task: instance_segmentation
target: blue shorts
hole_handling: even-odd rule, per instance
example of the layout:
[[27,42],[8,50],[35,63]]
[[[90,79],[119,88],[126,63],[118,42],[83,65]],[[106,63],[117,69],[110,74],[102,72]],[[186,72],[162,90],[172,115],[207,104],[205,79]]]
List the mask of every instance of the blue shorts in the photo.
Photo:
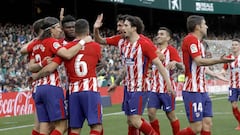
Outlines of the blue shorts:
[[186,114],[189,122],[191,122],[202,121],[203,117],[213,117],[212,106],[212,102],[208,94],[209,93],[204,93],[192,92],[182,91],[183,99],[185,107]]
[[89,126],[95,124],[101,124],[102,122],[102,106],[101,97],[99,92],[88,91],[84,91],[82,92],[74,92],[69,95],[69,127],[74,128],[82,128],[84,122],[86,118]]
[[144,109],[148,100],[149,94],[149,92],[145,91],[147,92],[128,92],[127,91],[126,96],[124,103],[124,108],[125,114],[129,116],[130,115],[142,115],[144,111]]
[[170,112],[174,110],[175,110],[175,97],[170,95],[166,93],[162,93],[150,92],[149,94],[149,98],[147,108],[151,108],[162,109],[166,112]]
[[124,86],[124,91],[123,98],[122,107],[122,111],[126,111],[124,109],[124,105],[126,100],[125,99],[128,92],[127,90],[127,86]]
[[35,99],[35,94],[37,93],[33,92],[32,93],[32,97],[34,101]]
[[69,103],[68,105],[69,97],[69,90],[67,89],[64,91],[66,92],[65,95],[66,93],[64,102],[65,106],[66,114],[67,118],[69,118],[69,111],[68,113],[69,107]]
[[58,87],[50,85],[42,85],[37,87],[35,97],[35,101],[38,118],[40,122],[51,122],[63,119],[66,119],[66,112],[64,104],[64,96],[63,89],[60,87]]
[[239,96],[240,98],[240,89],[238,88],[229,88],[229,95],[227,96],[229,96],[228,100],[231,102],[240,100]]

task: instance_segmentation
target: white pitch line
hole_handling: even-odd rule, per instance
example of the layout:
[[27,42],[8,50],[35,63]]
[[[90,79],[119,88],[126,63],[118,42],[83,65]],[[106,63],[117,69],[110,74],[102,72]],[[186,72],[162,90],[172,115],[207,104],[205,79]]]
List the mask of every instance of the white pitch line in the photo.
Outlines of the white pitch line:
[[33,124],[29,125],[26,125],[14,127],[8,128],[4,128],[0,129],[0,131],[13,130],[14,129],[25,128],[33,126]]
[[[11,130],[22,128],[25,128],[35,126],[32,124],[28,125],[26,125],[14,127],[6,128],[2,128],[1,127],[0,132],[2,131]],[[124,112],[117,112],[113,113],[103,114],[103,117],[109,116],[113,116],[117,115],[124,114]],[[226,113],[220,112],[214,112],[214,115],[218,115],[229,114],[233,114],[230,112],[224,112]],[[217,98],[213,98],[212,100],[216,100],[225,99],[228,97],[221,97]],[[183,103],[179,103],[177,104],[176,105],[176,106],[183,105]],[[177,113],[175,114],[180,114],[185,115],[185,113]],[[157,114],[164,114],[165,116],[165,113],[161,112]],[[145,112],[144,114],[146,114]]]

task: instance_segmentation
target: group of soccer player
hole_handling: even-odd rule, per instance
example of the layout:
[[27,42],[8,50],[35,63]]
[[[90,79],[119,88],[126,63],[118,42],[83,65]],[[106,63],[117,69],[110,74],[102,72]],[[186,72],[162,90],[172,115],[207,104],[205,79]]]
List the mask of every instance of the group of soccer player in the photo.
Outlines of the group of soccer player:
[[[63,135],[66,131],[70,135],[79,135],[85,119],[87,119],[90,130],[90,135],[103,135],[101,96],[97,84],[97,79],[96,70],[98,65],[101,65],[101,45],[115,45],[119,50],[123,65],[122,74],[116,82],[109,87],[109,92],[113,92],[123,78],[124,95],[122,109],[127,117],[128,129],[128,135],[139,135],[142,133],[146,135],[160,135],[160,123],[157,117],[157,109],[163,109],[171,124],[173,135],[210,135],[211,131],[213,114],[212,109],[212,103],[207,90],[205,80],[206,66],[223,63],[225,63],[225,71],[228,67],[237,69],[230,72],[236,76],[231,78],[231,95],[229,99],[232,102],[234,115],[240,124],[240,115],[237,105],[237,97],[240,93],[239,86],[238,75],[238,57],[240,50],[240,44],[238,40],[234,41],[238,45],[235,50],[236,52],[229,57],[223,56],[219,58],[206,58],[205,53],[205,49],[202,43],[203,39],[207,36],[207,27],[206,22],[203,16],[192,15],[187,18],[187,27],[189,34],[182,40],[182,51],[183,55],[181,59],[178,52],[169,42],[171,38],[171,30],[166,27],[160,27],[154,41],[143,35],[144,29],[143,21],[139,17],[131,15],[119,15],[117,19],[117,30],[119,33],[111,37],[101,37],[99,30],[103,23],[103,14],[99,14],[94,24],[93,39],[90,35],[90,29],[88,21],[84,19],[76,19],[69,15],[63,17],[63,13],[61,11],[60,20],[54,17],[46,17],[37,21],[33,24],[34,32],[39,34],[36,38],[22,48],[21,52],[29,54],[29,69],[32,73],[30,81],[33,89],[33,96],[36,108],[36,125],[32,131],[32,135]],[[171,75],[176,69],[180,70],[184,70],[186,78],[182,91],[186,114],[189,122],[189,126],[181,130],[180,123],[175,113],[175,90],[174,81]],[[60,78],[59,67],[64,67],[68,81],[66,96]],[[147,106],[149,122],[142,117],[146,105]]]

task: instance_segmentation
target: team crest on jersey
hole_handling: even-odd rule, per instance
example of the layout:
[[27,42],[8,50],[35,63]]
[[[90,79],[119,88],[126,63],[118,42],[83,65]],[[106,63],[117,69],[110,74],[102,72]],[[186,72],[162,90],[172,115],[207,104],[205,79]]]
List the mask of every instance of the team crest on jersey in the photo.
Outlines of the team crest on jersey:
[[125,61],[126,65],[134,65],[134,59],[132,58],[125,58]]
[[190,47],[191,53],[195,53],[198,52],[197,45],[195,44],[191,44]]
[[61,46],[58,42],[54,42],[53,45],[54,48],[57,49],[61,47]]

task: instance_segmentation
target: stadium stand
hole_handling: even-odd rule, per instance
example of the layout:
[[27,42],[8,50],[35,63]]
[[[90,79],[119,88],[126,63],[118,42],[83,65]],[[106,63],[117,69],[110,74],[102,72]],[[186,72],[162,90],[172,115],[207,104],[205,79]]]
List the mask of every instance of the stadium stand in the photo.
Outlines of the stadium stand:
[[[0,83],[1,85],[0,92],[21,91],[29,90],[28,85],[26,79],[30,74],[27,69],[27,57],[20,55],[19,51],[23,43],[25,43],[31,40],[33,36],[30,30],[31,25],[24,25],[8,23],[4,25],[0,25],[1,32],[0,35],[0,66],[1,64],[0,71]],[[99,79],[101,80],[99,86],[109,86],[120,73],[118,72],[122,67],[119,56],[119,52],[116,48],[109,46],[102,46],[102,52],[104,61],[107,66],[107,68],[98,73]],[[228,34],[226,33],[217,36],[213,33],[210,33],[208,39],[220,40],[224,40],[231,39],[234,37],[239,37],[240,35],[239,33]],[[180,45],[182,39],[186,33],[174,33],[174,37],[172,41],[173,45],[178,48],[179,52],[181,52]],[[103,36],[110,36],[114,34],[114,30],[106,28],[101,31]],[[148,32],[149,37],[155,37],[154,33]],[[65,79],[63,75],[63,80]],[[221,53],[223,52],[218,52]]]

